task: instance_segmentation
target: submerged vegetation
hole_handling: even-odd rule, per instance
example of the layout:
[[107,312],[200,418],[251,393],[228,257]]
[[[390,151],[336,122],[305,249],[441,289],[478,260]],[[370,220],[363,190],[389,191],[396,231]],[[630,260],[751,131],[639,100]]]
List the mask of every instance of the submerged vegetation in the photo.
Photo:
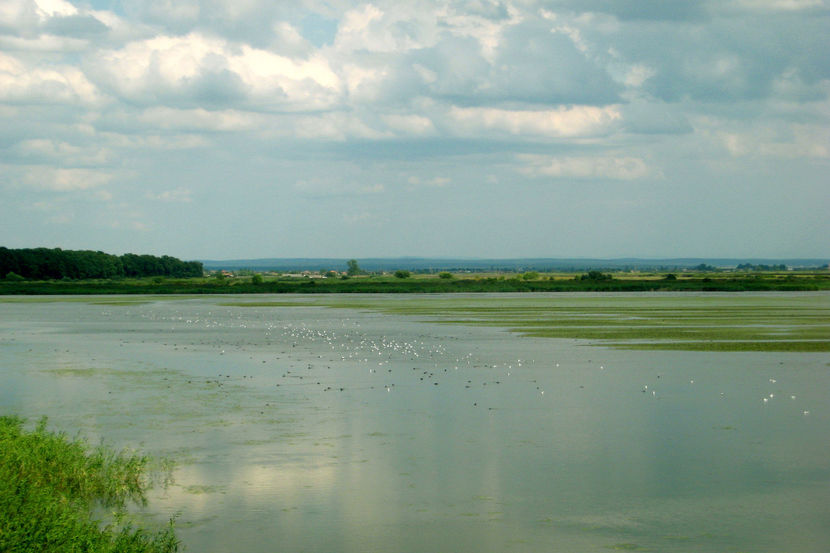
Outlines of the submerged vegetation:
[[[127,507],[129,503],[144,504],[146,491],[149,486],[150,461],[147,457],[114,452],[102,446],[91,450],[82,440],[70,440],[64,434],[47,432],[45,418],[31,431],[24,430],[24,420],[4,415],[0,420],[0,551],[7,553],[51,552],[128,553],[170,553],[178,550],[178,543],[171,525],[154,533],[130,522]],[[113,513],[108,523],[96,519],[95,514],[106,510]]]

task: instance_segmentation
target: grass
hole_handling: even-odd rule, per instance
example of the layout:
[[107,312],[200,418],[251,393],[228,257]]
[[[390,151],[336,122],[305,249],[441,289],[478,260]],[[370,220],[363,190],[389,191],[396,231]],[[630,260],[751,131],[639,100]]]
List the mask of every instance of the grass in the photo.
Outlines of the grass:
[[[7,553],[49,552],[56,553],[168,553],[177,551],[179,543],[171,525],[155,532],[129,522],[128,504],[146,504],[145,493],[151,484],[150,460],[145,456],[113,451],[104,447],[91,448],[81,439],[70,440],[64,434],[47,432],[45,418],[31,431],[24,430],[24,421],[18,417],[4,416],[0,418],[0,551]],[[95,518],[94,513],[101,512],[104,507],[113,513],[112,520],[106,524]]]

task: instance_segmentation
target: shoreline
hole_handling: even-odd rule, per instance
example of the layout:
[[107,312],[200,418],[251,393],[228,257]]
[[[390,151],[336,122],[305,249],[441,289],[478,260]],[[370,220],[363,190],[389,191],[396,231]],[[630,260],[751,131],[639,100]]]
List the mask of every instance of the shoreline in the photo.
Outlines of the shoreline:
[[208,295],[219,294],[327,294],[379,293],[384,294],[415,293],[434,294],[438,293],[557,292],[724,292],[792,291],[796,292],[830,290],[830,275],[819,275],[784,277],[755,275],[747,277],[716,277],[665,279],[658,280],[617,278],[602,280],[551,279],[525,280],[518,278],[493,278],[449,279],[427,278],[393,279],[382,277],[361,277],[349,279],[287,279],[256,281],[249,278],[228,279],[223,281],[208,278],[65,281],[0,281],[0,295],[91,295],[182,294]]

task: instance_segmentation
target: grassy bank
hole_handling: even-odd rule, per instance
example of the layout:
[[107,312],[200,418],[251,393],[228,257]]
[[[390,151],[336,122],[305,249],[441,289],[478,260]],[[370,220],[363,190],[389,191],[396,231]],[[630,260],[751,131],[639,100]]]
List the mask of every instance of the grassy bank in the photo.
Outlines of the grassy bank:
[[97,294],[193,294],[302,293],[457,293],[498,292],[634,292],[657,291],[807,291],[830,290],[830,273],[798,274],[797,275],[765,274],[744,275],[716,273],[670,279],[664,278],[649,278],[624,274],[601,280],[551,277],[530,280],[516,276],[458,277],[449,279],[433,277],[403,279],[385,276],[367,276],[348,279],[274,278],[257,279],[242,277],[221,280],[212,278],[167,279],[161,278],[141,279],[32,281],[0,280],[0,295],[74,295]]
[[[146,457],[117,453],[102,447],[91,449],[82,441],[68,439],[65,435],[47,432],[45,419],[32,431],[24,430],[24,420],[14,417],[0,417],[0,551],[7,553],[49,552],[54,553],[170,553],[178,550],[178,542],[170,526],[155,533],[129,523],[126,508],[129,503],[143,504],[149,481],[149,461]],[[105,510],[114,513],[107,525],[97,519],[94,514]]]

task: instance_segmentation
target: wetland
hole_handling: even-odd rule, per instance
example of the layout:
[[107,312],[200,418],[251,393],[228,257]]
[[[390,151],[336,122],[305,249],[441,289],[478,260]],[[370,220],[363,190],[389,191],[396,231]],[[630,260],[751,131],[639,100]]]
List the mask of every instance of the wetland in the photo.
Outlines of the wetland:
[[36,419],[45,415],[57,430],[175,461],[172,485],[151,490],[135,516],[162,527],[172,517],[184,552],[338,551],[581,552],[620,550],[661,551],[824,552],[830,542],[830,292],[766,293],[347,295],[0,297],[0,414]]

